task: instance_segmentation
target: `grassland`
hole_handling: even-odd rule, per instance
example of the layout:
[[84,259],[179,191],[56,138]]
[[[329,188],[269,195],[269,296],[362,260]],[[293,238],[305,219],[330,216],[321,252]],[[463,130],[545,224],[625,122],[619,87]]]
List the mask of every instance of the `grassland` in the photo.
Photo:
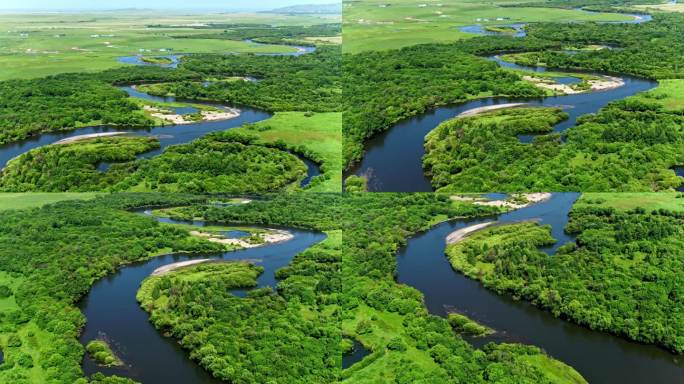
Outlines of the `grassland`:
[[680,212],[684,211],[684,194],[677,192],[660,192],[658,193],[584,193],[581,197],[575,204],[576,207],[590,206],[611,207],[623,211],[631,210],[635,208],[642,208],[648,211],[663,209]]
[[[437,370],[438,366],[427,351],[416,348],[410,335],[403,334],[404,327],[403,323],[404,317],[399,314],[375,309],[365,305],[361,305],[357,309],[353,318],[347,319],[342,322],[342,335],[357,339],[372,353],[362,361],[345,370],[343,377],[345,383],[360,383],[369,382],[374,378],[378,378],[391,373],[402,357],[408,358],[412,362],[426,371]],[[398,337],[407,347],[405,351],[391,351],[385,350],[385,346],[393,339]],[[360,324],[373,324],[373,331],[359,334]]]
[[645,11],[650,12],[654,11],[675,12],[684,12],[684,3],[680,3],[674,2],[676,3],[666,2],[668,3],[660,4],[635,5],[632,7]]
[[[355,317],[342,322],[342,334],[350,337],[355,333],[358,340],[372,353],[343,372],[343,383],[379,383],[378,378],[385,378],[388,382],[394,369],[402,364],[402,359],[406,359],[427,371],[439,369],[428,350],[419,348],[413,343],[412,336],[402,333],[404,317],[396,313],[381,311],[362,305],[357,308]],[[572,383],[579,384],[587,384],[586,380],[576,371],[571,367],[542,353],[510,355],[512,359],[516,360],[516,364],[526,363],[540,370],[547,383],[562,384]],[[384,348],[390,341],[399,342],[405,346],[406,350],[400,351]],[[364,324],[372,324],[373,331],[362,335],[358,335],[358,329]],[[516,346],[508,344],[500,344],[494,347],[503,352]]]
[[[68,72],[94,72],[127,65],[117,61],[118,57],[142,54],[148,56],[163,55],[171,53],[214,53],[247,52],[270,53],[296,51],[293,47],[274,45],[259,45],[241,41],[209,39],[176,39],[171,36],[206,33],[206,30],[181,27],[204,23],[265,23],[281,25],[306,25],[336,21],[325,16],[316,17],[261,14],[228,14],[222,13],[208,14],[166,13],[160,16],[157,12],[136,10],[70,14],[66,13],[34,13],[30,14],[0,13],[0,68],[0,80],[15,78],[32,78]],[[174,26],[174,28],[147,28],[152,24]]]
[[486,27],[525,22],[618,21],[631,19],[629,15],[605,13],[592,13],[574,10],[547,8],[503,8],[498,5],[514,2],[505,0],[496,0],[486,3],[479,0],[437,1],[416,0],[361,0],[343,4],[344,22],[343,26],[344,52],[353,53],[369,50],[381,50],[394,49],[422,43],[444,43],[478,35],[458,31],[460,27],[479,23]]
[[[39,346],[49,344],[50,340],[46,332],[40,330],[34,321],[30,320],[16,327],[9,319],[17,316],[21,316],[21,310],[16,301],[14,293],[19,286],[26,280],[22,277],[5,271],[0,271],[0,285],[7,286],[12,290],[13,294],[5,298],[0,298],[0,312],[4,315],[0,320],[0,347],[5,355],[5,359],[12,361],[21,361],[25,363],[27,361],[35,362],[40,361],[40,353]],[[32,383],[46,382],[43,371],[36,363],[33,367],[28,368],[27,375]]]
[[278,112],[270,119],[258,123],[251,127],[238,129],[258,136],[265,142],[273,142],[281,140],[291,146],[302,146],[319,155],[323,161],[322,171],[330,177],[322,183],[314,185],[308,190],[312,192],[340,192],[342,183],[341,132],[342,114],[338,112],[324,113],[316,113],[309,116],[302,112]]
[[90,192],[86,193],[75,193],[67,192],[65,193],[0,193],[0,211],[15,209],[23,209],[37,207],[41,207],[44,205],[66,200],[83,200],[92,199],[99,195],[103,194]]
[[668,79],[664,80],[660,80],[658,87],[648,92],[639,94],[634,97],[635,99],[652,103],[657,103],[663,106],[664,110],[669,111],[680,111],[684,110],[684,80],[680,79]]

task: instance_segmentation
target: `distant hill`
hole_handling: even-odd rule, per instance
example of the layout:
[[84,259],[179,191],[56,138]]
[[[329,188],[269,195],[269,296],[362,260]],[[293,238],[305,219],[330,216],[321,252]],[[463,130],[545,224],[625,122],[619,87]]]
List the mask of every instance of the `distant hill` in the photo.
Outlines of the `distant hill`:
[[288,14],[341,14],[342,10],[342,6],[341,1],[340,3],[324,4],[310,4],[296,5],[273,9],[274,10],[263,11],[267,13]]

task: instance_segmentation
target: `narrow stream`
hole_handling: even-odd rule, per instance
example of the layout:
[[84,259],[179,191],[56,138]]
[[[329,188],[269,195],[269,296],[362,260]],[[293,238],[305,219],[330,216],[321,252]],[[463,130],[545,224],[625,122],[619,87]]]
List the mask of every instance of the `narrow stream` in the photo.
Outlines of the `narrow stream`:
[[[561,107],[571,116],[554,127],[554,132],[562,132],[575,125],[576,119],[580,116],[596,112],[612,101],[616,101],[653,88],[657,86],[657,82],[625,75],[619,75],[626,84],[617,88],[601,91],[560,96],[546,97],[541,99],[494,97],[479,99],[463,103],[436,108],[418,116],[404,120],[385,131],[369,139],[365,144],[365,152],[361,161],[346,173],[345,177],[351,174],[367,176],[369,191],[404,192],[418,192],[433,191],[430,180],[424,173],[422,166],[422,159],[425,153],[424,146],[425,136],[444,121],[454,118],[459,114],[470,109],[493,105],[520,102],[524,102],[534,106]],[[506,68],[536,72],[544,72],[548,68],[523,66],[504,61],[499,55],[492,55],[486,58]],[[464,27],[470,32],[492,34],[476,26]],[[634,19],[627,23],[639,23],[649,21],[651,15],[640,15],[641,19]],[[535,135],[520,135],[520,140],[525,143],[530,143]],[[564,83],[577,82],[571,77],[564,77],[559,80]],[[520,36],[525,36],[523,28],[516,24],[520,30]],[[594,75],[603,75],[596,72],[585,72]]]
[[487,221],[514,222],[533,219],[552,226],[552,235],[559,240],[554,246],[542,250],[552,255],[559,246],[574,239],[563,232],[568,220],[568,213],[579,194],[573,193],[555,193],[550,200],[491,218],[468,221],[451,221],[440,224],[411,238],[405,247],[399,250],[397,257],[398,282],[412,286],[423,292],[426,306],[430,313],[444,317],[448,310],[454,310],[496,330],[491,338],[468,338],[470,342],[479,347],[489,341],[504,342],[518,342],[538,346],[552,356],[570,365],[583,375],[591,383],[628,383],[661,384],[684,383],[684,359],[658,347],[633,342],[605,333],[595,332],[555,317],[550,313],[523,302],[517,301],[484,288],[482,284],[453,270],[445,255],[445,239],[448,234],[460,228]]
[[[158,66],[166,68],[177,68],[181,61],[182,56],[189,54],[178,53],[172,54],[155,54],[155,52],[147,52],[143,54],[119,57],[117,60],[119,63],[135,65],[152,66]],[[316,46],[285,45],[281,45],[284,47],[290,47],[295,49],[295,51],[289,52],[267,53],[255,53],[255,55],[266,56],[297,56],[312,53],[316,50]],[[156,63],[143,60],[144,57],[151,57],[169,59],[170,63]],[[266,44],[257,42],[251,39],[246,39],[242,41],[254,46],[276,45],[274,44]],[[227,52],[224,54],[243,54],[236,52]]]
[[365,348],[359,341],[353,340],[354,345],[351,352],[342,356],[342,369],[345,369],[362,360],[366,356],[370,354],[370,351]]
[[[116,60],[120,63],[133,65],[154,66],[158,66],[166,68],[177,68],[180,63],[182,56],[178,54],[158,55],[154,55],[152,52],[148,55],[142,55],[126,56],[120,57]],[[155,57],[168,59],[172,62],[168,63],[156,63],[144,61],[143,58],[144,56]]]
[[[258,287],[276,287],[275,271],[289,263],[295,255],[325,239],[324,233],[295,229],[286,229],[295,236],[292,240],[260,247],[216,254],[178,254],[156,257],[146,261],[126,265],[113,274],[107,276],[96,282],[79,305],[87,320],[80,341],[84,344],[98,337],[104,337],[111,342],[113,349],[126,365],[125,367],[108,368],[99,366],[86,355],[82,367],[86,376],[101,372],[107,375],[117,375],[130,378],[145,384],[190,383],[222,383],[190,359],[187,352],[182,349],[174,339],[164,337],[149,321],[149,314],[140,308],[135,296],[141,282],[157,268],[164,265],[194,258],[212,258],[226,260],[252,260],[266,269],[257,279]],[[166,218],[155,218],[161,222],[190,224],[200,227],[210,224],[201,221],[181,222]],[[231,291],[238,296],[244,296],[245,290]]]

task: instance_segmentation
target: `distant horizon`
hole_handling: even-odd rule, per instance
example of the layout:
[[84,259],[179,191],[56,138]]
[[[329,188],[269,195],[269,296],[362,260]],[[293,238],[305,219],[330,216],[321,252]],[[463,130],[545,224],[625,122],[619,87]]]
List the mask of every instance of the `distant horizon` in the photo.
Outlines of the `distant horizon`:
[[191,6],[184,0],[118,0],[114,6],[110,3],[94,3],[90,0],[67,0],[63,1],[45,0],[5,0],[0,7],[0,12],[7,11],[17,12],[26,11],[34,12],[47,11],[52,12],[75,11],[109,11],[132,10],[152,10],[205,11],[209,10],[220,11],[240,11],[244,12],[255,11],[261,11],[297,5],[322,4],[334,4],[341,3],[341,1],[329,0],[260,0],[257,6],[244,6],[244,0],[195,0]]

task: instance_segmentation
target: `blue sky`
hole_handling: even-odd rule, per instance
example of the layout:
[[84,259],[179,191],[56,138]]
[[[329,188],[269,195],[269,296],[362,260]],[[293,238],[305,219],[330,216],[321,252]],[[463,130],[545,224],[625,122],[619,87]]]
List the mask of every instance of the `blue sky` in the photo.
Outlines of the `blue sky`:
[[0,9],[37,9],[41,10],[60,9],[106,9],[129,8],[187,9],[192,8],[233,9],[269,9],[279,7],[301,4],[324,4],[335,3],[337,0],[260,0],[254,1],[242,0],[128,0],[98,1],[100,0],[0,0]]

